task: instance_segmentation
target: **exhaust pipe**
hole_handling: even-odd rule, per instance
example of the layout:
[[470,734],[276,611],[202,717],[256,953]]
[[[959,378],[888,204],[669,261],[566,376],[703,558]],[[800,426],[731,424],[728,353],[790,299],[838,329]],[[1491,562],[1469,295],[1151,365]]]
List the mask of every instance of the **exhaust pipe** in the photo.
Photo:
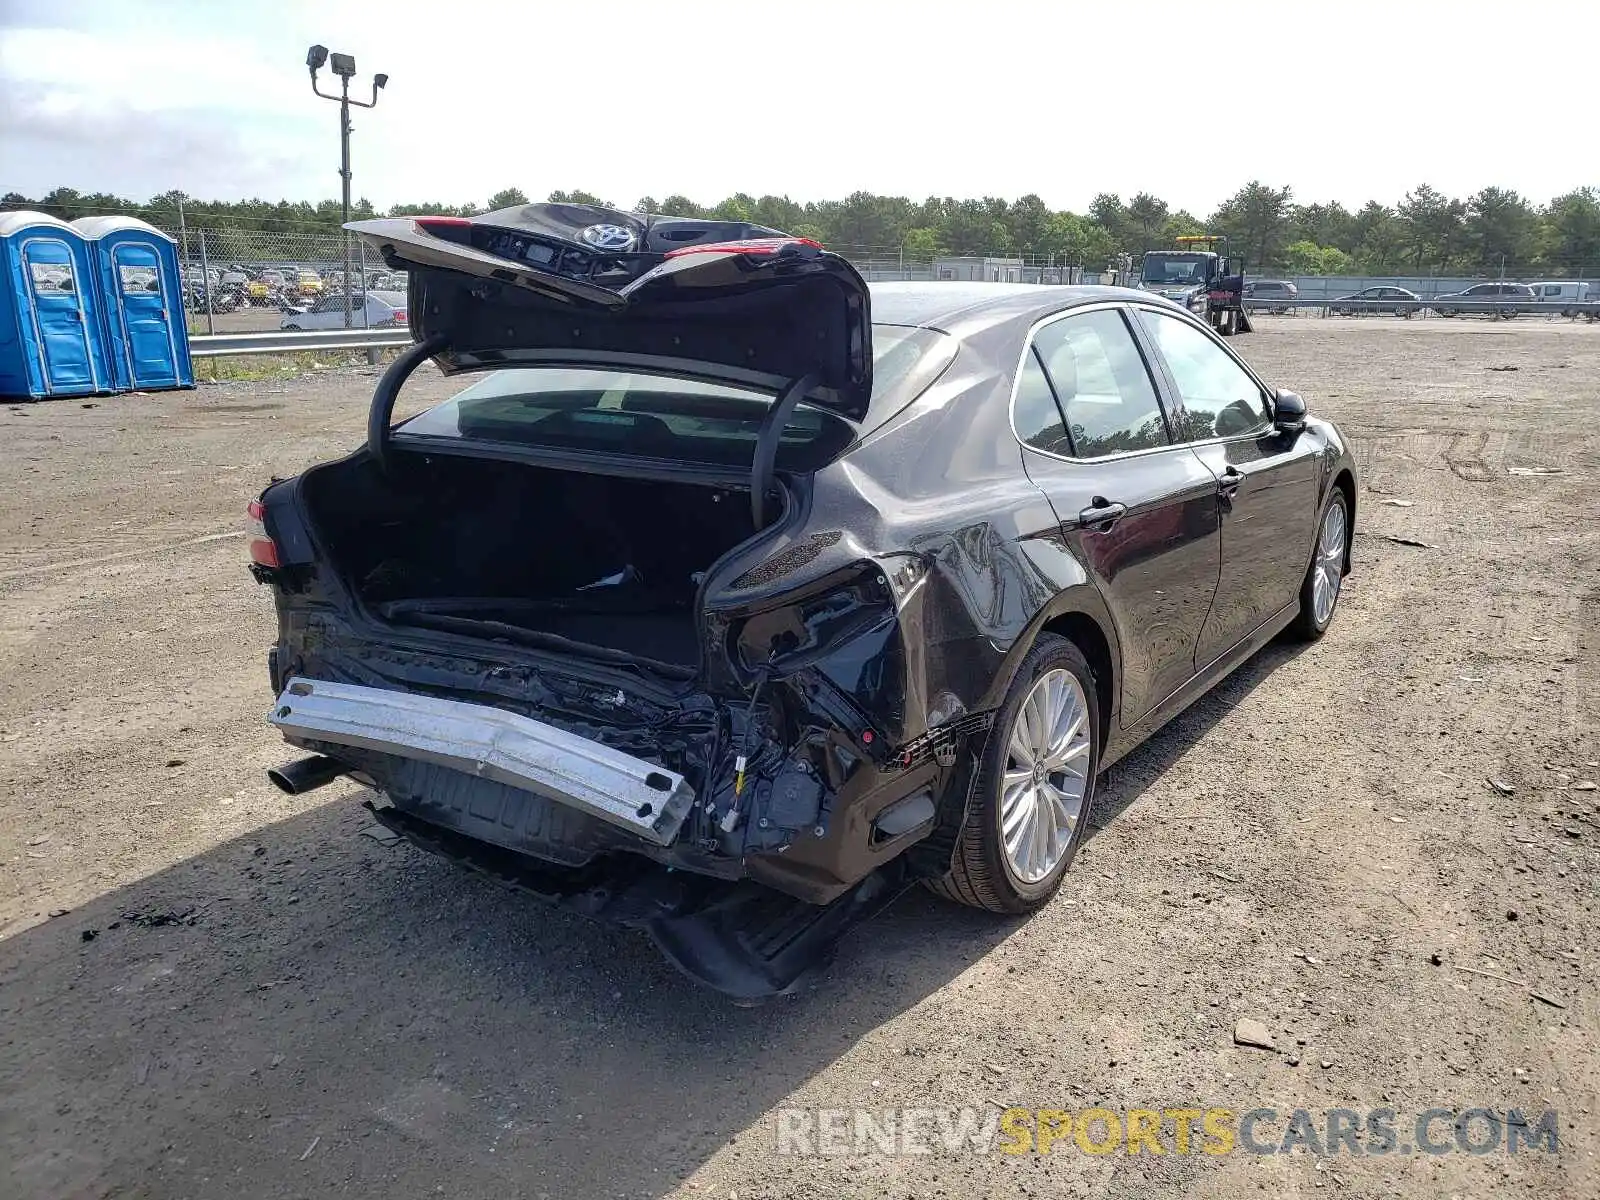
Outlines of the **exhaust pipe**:
[[328,784],[348,771],[349,767],[335,759],[320,755],[314,755],[267,770],[268,779],[280,790],[290,795],[299,795]]

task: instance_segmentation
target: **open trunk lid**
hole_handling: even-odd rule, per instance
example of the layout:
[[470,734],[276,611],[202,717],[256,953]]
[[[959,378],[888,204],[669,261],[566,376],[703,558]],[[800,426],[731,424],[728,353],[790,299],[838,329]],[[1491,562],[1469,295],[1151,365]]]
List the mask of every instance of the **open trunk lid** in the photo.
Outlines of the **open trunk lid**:
[[377,249],[391,267],[410,273],[409,322],[417,342],[440,339],[433,359],[446,373],[520,364],[596,365],[665,373],[779,392],[805,380],[803,400],[858,422],[865,418],[872,389],[870,302],[866,283],[849,263],[813,242],[747,224],[631,214],[586,205],[532,204],[475,217],[401,217],[352,222],[348,227]]

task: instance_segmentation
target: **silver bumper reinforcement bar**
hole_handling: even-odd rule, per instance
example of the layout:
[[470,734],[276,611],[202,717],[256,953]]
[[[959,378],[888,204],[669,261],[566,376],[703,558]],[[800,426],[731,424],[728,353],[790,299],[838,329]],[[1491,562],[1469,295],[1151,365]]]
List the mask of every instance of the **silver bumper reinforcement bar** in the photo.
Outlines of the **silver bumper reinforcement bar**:
[[693,790],[680,774],[533,719],[493,707],[376,688],[295,677],[289,681],[268,719],[287,736],[361,748],[442,765],[524,790],[577,809],[664,847],[673,841],[694,800]]

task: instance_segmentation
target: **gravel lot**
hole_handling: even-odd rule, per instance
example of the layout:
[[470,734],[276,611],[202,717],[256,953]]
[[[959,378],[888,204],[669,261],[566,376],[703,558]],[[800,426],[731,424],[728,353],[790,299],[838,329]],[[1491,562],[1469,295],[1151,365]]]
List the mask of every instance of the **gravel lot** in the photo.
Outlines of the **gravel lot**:
[[[1600,778],[1600,325],[1264,319],[1242,351],[1353,436],[1363,467],[1353,573],[1332,633],[1310,648],[1272,646],[1108,776],[1090,840],[1056,902],[1029,921],[996,921],[915,892],[851,938],[836,964],[804,992],[756,1010],[736,1010],[679,979],[641,938],[557,913],[373,836],[354,784],[289,799],[268,787],[261,772],[287,755],[264,721],[271,601],[243,570],[242,509],[263,484],[358,443],[372,378],[357,373],[0,409],[0,1021],[0,1156],[15,1197],[665,1197],[1343,1195],[1588,1197],[1598,1194],[1600,792],[1573,786]],[[1046,1156],[779,1156],[775,1107],[1027,1105],[1138,1107],[1396,1108],[1400,1128],[1429,1107],[1559,1112],[1560,1154],[1093,1156],[1065,1146]],[[1261,1020],[1277,1050],[1235,1046],[1238,1018]]]

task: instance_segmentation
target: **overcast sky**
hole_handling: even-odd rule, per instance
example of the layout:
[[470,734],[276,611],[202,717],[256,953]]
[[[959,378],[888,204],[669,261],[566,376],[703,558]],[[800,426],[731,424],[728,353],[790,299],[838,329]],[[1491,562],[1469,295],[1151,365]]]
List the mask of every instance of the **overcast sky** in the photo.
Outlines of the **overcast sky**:
[[739,190],[812,201],[864,190],[912,197],[1040,194],[1050,206],[1082,211],[1096,192],[1151,192],[1203,216],[1248,178],[1293,187],[1297,201],[1393,202],[1421,181],[1458,197],[1496,183],[1538,200],[1600,180],[1595,101],[1600,95],[1600,0],[1499,4],[1421,0],[1284,0],[1211,6],[1151,0],[795,3],[602,0],[566,4],[467,0],[231,3],[196,0],[0,0],[0,189],[37,196],[58,185],[144,198],[175,187],[204,199],[337,197],[337,106],[312,98],[303,61],[312,41],[355,55],[365,95],[375,70],[392,76],[376,111],[354,113],[355,192],[382,207],[401,201],[479,202],[506,185],[540,198],[555,188],[583,188],[622,205],[679,192],[706,204]]

